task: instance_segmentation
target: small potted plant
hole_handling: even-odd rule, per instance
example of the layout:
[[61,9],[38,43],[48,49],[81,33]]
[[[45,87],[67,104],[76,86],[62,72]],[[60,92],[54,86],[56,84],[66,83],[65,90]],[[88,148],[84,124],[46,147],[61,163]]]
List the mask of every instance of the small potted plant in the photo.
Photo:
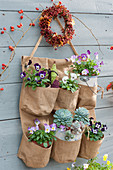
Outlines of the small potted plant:
[[79,84],[87,85],[88,82],[89,86],[93,86],[92,87],[96,85],[97,85],[97,76],[100,74],[101,70],[102,69],[100,69],[102,65],[104,65],[103,61],[99,61],[98,58],[98,52],[95,52],[94,55],[95,56],[92,60],[90,56],[91,52],[88,50],[87,49],[87,53],[84,53],[79,56],[72,56],[71,59],[73,63],[74,64],[70,66],[73,67],[73,72],[80,75],[80,78],[77,80],[79,80]]
[[93,121],[93,118],[90,118],[89,124],[85,129],[85,131],[82,137],[82,139],[79,155],[77,156],[87,159],[91,159],[96,157],[99,149],[103,141],[104,137],[104,133],[107,129],[107,126],[102,124],[101,122]]
[[103,161],[105,162],[101,164],[96,160],[99,158],[96,157],[93,159],[88,160],[87,163],[82,164],[84,165],[77,165],[75,161],[74,163],[73,161],[72,166],[71,168],[67,168],[67,170],[111,170],[113,167],[113,163],[108,160],[108,154],[106,154],[103,156]]
[[86,108],[80,107],[82,108],[78,107],[80,108],[76,109],[75,114],[73,120],[73,122],[71,126],[71,133],[74,135],[73,140],[77,140],[81,139],[83,132],[85,128],[85,126],[89,124],[89,117],[88,119],[89,114],[88,110]]
[[[42,66],[38,63],[35,63],[33,66],[32,61],[31,63],[29,59],[29,61],[30,65],[27,66],[27,70],[21,73],[21,78],[24,80],[25,84],[25,88],[23,82],[22,94],[24,98],[23,102],[21,102],[21,106],[22,110],[23,110],[30,113],[41,116],[44,115],[44,116],[50,114],[52,111],[54,107],[56,100],[56,99],[58,95],[59,88],[49,88],[47,87],[51,87],[51,83],[50,76],[52,73],[52,81],[54,77],[55,78],[53,74],[54,72],[54,70],[51,71],[51,70],[43,68],[40,67]],[[24,91],[23,89],[24,87]],[[49,106],[48,104],[49,102]]]
[[18,155],[25,163],[28,167],[37,168],[45,167],[48,164],[50,157],[52,147],[53,139],[56,140],[55,135],[56,128],[56,124],[54,123],[50,125],[46,124],[45,123],[43,127],[42,125],[43,129],[40,129],[40,125],[40,121],[37,119],[33,122],[35,122],[35,126],[30,127],[28,128],[28,132],[25,134],[23,136],[20,148],[19,149]]
[[63,109],[61,108],[67,109],[71,111],[74,111],[76,108],[78,98],[79,90],[79,86],[77,80],[77,74],[73,73],[68,72],[70,71],[65,71],[66,76],[64,76],[60,82],[60,88],[59,92],[55,105],[54,110]]
[[71,128],[73,121],[73,116],[69,110],[65,109],[59,109],[61,110],[57,110],[53,116],[54,116],[54,120],[53,122],[57,125],[56,136],[57,140],[53,142],[53,145],[51,157],[56,161],[60,163],[65,163],[70,162],[76,159],[77,155],[78,155],[81,141],[81,139],[75,141],[74,139],[73,141],[74,135],[75,134],[71,133]]

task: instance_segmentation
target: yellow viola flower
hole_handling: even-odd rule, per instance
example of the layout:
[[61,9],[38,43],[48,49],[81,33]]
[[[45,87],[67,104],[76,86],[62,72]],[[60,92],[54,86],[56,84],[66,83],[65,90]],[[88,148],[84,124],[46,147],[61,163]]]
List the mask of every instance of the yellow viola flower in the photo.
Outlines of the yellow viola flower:
[[106,161],[108,157],[108,154],[105,154],[103,157],[103,161]]
[[67,170],[72,170],[69,168],[67,168]]
[[107,161],[107,165],[111,164],[110,163],[110,161]]

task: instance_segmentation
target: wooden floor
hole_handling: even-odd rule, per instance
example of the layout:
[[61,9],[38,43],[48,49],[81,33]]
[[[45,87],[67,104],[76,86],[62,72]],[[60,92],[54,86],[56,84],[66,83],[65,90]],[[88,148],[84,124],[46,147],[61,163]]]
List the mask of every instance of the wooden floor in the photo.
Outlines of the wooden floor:
[[[29,170],[33,168],[27,168],[21,160],[17,158],[16,154],[18,150],[21,139],[22,133],[20,121],[19,110],[19,100],[21,85],[22,83],[19,77],[21,70],[21,55],[30,55],[31,52],[40,35],[40,30],[37,22],[35,27],[31,28],[25,36],[20,43],[17,48],[15,57],[13,61],[10,65],[9,73],[9,77],[4,81],[0,83],[0,88],[4,87],[4,91],[0,93],[0,170]],[[105,65],[103,66],[101,74],[98,79],[98,84],[105,88],[110,81],[113,81],[113,51],[110,51],[110,46],[113,45],[113,0],[62,0],[62,3],[66,5],[72,14],[76,16],[80,19],[92,30],[99,41],[103,55],[99,50],[97,43],[90,33],[79,21],[75,20],[75,28],[77,36],[74,37],[72,41],[78,53],[84,53],[88,49],[93,53],[99,51],[99,57],[104,60]],[[47,6],[51,6],[52,4],[51,0],[0,0],[0,29],[5,27],[10,31],[10,26],[15,26],[22,22],[24,26],[25,31],[29,26],[30,21],[26,17],[21,21],[19,18],[20,16],[17,11],[21,9],[25,11],[27,15],[34,19],[40,14],[41,10]],[[97,119],[108,125],[108,130],[105,134],[105,139],[100,149],[98,157],[99,157],[99,162],[102,162],[102,156],[107,153],[109,154],[109,160],[113,162],[113,91],[106,92],[106,89],[102,100],[99,92],[97,99],[96,113]],[[56,51],[50,46],[46,43],[44,37],[39,48],[34,56],[40,57],[57,58],[61,58],[70,57],[73,53],[70,47],[67,45],[64,47],[60,48]],[[9,59],[11,53],[8,48],[9,45],[13,45],[11,41],[6,34],[0,36],[0,73],[2,70],[1,63],[7,63]],[[65,170],[68,164],[59,164],[52,160],[44,170]],[[13,39],[17,42],[21,36],[21,34],[19,31],[11,32]],[[56,31],[60,30],[58,25],[54,22],[51,27]],[[79,164],[85,162],[85,160],[78,159],[77,161]],[[39,12],[34,9],[37,7],[41,8]],[[3,77],[7,76],[8,71]]]

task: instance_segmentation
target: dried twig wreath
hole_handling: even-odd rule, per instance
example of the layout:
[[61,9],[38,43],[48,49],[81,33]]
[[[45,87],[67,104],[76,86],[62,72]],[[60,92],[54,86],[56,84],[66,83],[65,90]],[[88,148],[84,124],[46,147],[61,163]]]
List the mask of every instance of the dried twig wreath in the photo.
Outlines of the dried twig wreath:
[[[73,37],[72,37],[74,33],[73,25],[73,21],[72,16],[64,5],[61,5],[60,3],[57,5],[55,4],[51,7],[44,10],[43,11],[41,16],[40,19],[39,25],[41,29],[41,34],[45,37],[46,41],[47,42],[52,45],[56,50],[58,48],[56,47],[62,46],[68,43]],[[57,35],[57,33],[52,31],[51,28],[50,24],[52,21],[52,19],[56,19],[59,14],[60,19],[62,17],[63,17],[65,24],[65,28],[62,29],[62,31],[63,35]]]

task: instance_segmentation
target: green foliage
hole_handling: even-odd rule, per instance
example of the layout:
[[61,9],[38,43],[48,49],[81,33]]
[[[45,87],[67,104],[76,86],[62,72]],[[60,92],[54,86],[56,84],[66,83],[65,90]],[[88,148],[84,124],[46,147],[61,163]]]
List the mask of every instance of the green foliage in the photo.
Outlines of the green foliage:
[[62,125],[70,127],[72,123],[73,120],[72,116],[73,116],[69,110],[65,109],[59,109],[61,110],[57,110],[53,116],[54,118],[54,124],[55,122],[58,128],[61,124]]
[[[105,164],[101,164],[96,161],[97,160],[97,156],[96,158],[92,159],[87,162],[88,166],[87,170],[109,170],[113,169],[113,163],[109,162],[111,161],[106,161],[106,163]],[[77,166],[75,162],[74,165],[75,166],[71,169],[69,170],[84,170],[85,169],[83,164],[82,166]]]
[[65,83],[62,81],[60,81],[60,87],[67,90],[72,92],[73,94],[76,90],[77,92],[77,90],[79,87],[77,80],[75,80],[67,79],[67,82]]
[[39,145],[43,144],[45,148],[49,146],[48,145],[47,143],[48,141],[50,146],[52,144],[52,140],[55,139],[56,141],[55,135],[55,131],[51,131],[48,133],[45,132],[45,130],[36,130],[38,131],[34,131],[33,134],[29,134],[28,139],[29,137],[28,141],[36,141],[38,145],[39,143]]
[[107,126],[102,124],[100,123],[102,122],[98,122],[94,121],[95,122],[90,121],[89,127],[86,127],[85,132],[86,137],[88,137],[88,134],[91,141],[95,141],[102,140],[104,135],[104,133],[103,132],[107,130]]
[[88,69],[89,73],[88,75],[90,76],[94,75],[98,75],[96,71],[95,72],[93,67],[97,65],[96,62],[98,62],[90,59],[86,60],[88,61],[81,61],[81,64],[80,65],[75,62],[73,66],[74,67],[73,71],[76,73],[80,74],[84,69]]
[[89,114],[88,110],[86,108],[80,107],[77,109],[76,109],[74,118],[74,122],[76,120],[80,122],[80,121],[84,123],[84,124],[88,124],[89,122],[89,117],[88,119]]

